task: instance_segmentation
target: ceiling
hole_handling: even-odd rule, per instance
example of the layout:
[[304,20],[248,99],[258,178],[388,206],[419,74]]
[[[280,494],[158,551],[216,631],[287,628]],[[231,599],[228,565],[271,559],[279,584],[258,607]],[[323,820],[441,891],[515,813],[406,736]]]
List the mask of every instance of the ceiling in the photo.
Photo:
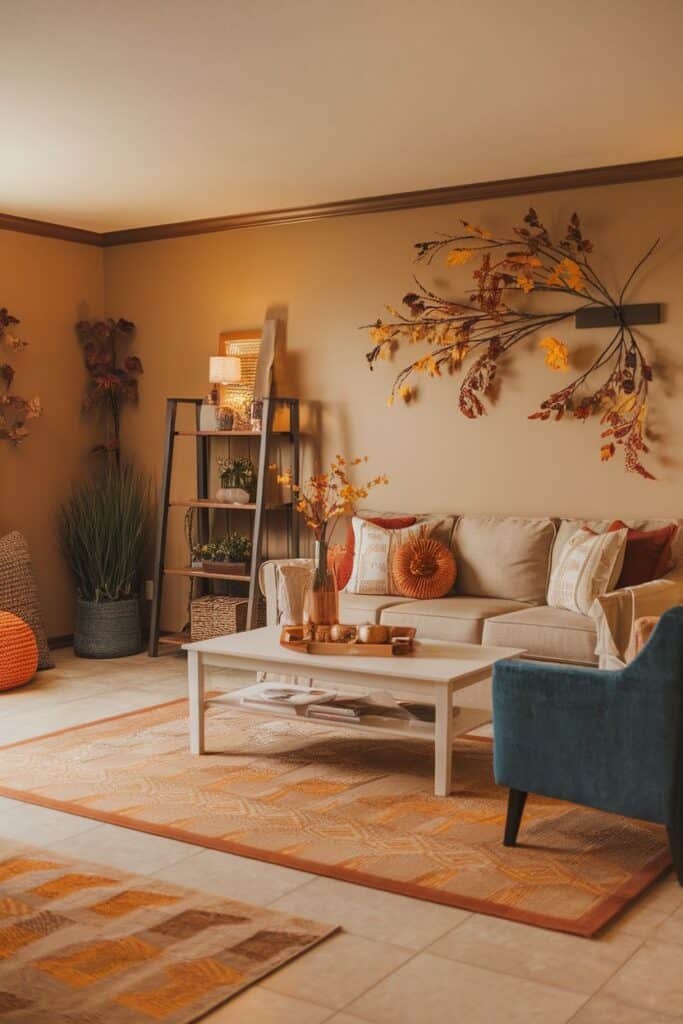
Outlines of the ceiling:
[[0,172],[0,212],[103,231],[366,196],[676,156],[683,153],[683,0],[418,0],[59,0],[3,0],[0,115],[4,140]]

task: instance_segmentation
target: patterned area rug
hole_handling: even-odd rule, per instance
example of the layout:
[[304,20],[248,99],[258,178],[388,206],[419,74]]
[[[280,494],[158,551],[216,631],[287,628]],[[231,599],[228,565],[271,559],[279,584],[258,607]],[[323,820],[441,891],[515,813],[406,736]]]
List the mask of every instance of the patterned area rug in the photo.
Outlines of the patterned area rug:
[[178,701],[0,748],[0,794],[148,832],[436,902],[585,936],[594,934],[640,894],[671,863],[664,828],[542,798],[529,798],[517,848],[501,846],[507,794],[492,782],[492,744],[473,739],[459,740],[454,753],[454,793],[446,799],[433,796],[433,754],[428,743],[351,733],[334,727],[276,717],[271,721],[212,706],[207,712],[208,755],[195,758],[188,753],[187,702]]
[[333,933],[336,929],[262,908],[204,894],[135,875],[0,841],[0,1020],[5,1024],[124,1024],[188,1024]]

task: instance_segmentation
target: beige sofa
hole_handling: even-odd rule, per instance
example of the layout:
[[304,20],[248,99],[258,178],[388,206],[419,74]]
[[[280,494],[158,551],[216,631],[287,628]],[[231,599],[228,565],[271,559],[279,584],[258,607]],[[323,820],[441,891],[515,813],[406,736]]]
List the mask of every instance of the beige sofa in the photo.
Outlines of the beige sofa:
[[[385,624],[415,626],[419,637],[525,648],[530,659],[613,668],[624,664],[634,619],[643,615],[655,615],[683,602],[683,529],[676,538],[671,569],[659,580],[606,594],[595,601],[588,616],[547,606],[546,595],[550,572],[568,538],[585,523],[597,532],[605,531],[612,520],[466,516],[445,516],[438,532],[454,550],[458,572],[453,594],[437,600],[418,601],[382,594],[363,595],[340,593],[340,619],[349,623],[372,621]],[[267,602],[267,620],[270,625],[279,622],[278,591],[278,567],[283,561],[268,561],[261,568],[261,586]],[[670,523],[672,519],[624,520],[631,528],[654,529]]]

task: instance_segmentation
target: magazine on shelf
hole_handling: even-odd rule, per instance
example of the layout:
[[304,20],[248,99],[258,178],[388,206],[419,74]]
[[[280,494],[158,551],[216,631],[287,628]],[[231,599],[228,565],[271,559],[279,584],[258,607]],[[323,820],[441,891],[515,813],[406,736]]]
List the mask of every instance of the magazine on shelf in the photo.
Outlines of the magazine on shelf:
[[240,692],[241,703],[256,707],[303,708],[322,702],[334,700],[337,691],[316,687],[305,688],[276,683],[261,683],[245,689]]

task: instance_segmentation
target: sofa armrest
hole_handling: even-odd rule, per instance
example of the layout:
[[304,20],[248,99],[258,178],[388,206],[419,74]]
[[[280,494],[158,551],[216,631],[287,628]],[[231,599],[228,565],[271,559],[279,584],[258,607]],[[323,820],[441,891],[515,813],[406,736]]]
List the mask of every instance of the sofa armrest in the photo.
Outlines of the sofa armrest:
[[597,639],[596,650],[601,668],[619,668],[629,660],[629,648],[636,619],[645,616],[661,615],[671,607],[683,604],[683,567],[678,567],[664,577],[647,583],[610,592],[597,598],[593,604],[590,614],[596,625]]
[[278,567],[286,565],[313,565],[313,560],[306,558],[287,558],[269,560],[262,563],[259,569],[259,587],[266,600],[266,617],[267,625],[277,625],[280,620],[280,610],[278,602]]

